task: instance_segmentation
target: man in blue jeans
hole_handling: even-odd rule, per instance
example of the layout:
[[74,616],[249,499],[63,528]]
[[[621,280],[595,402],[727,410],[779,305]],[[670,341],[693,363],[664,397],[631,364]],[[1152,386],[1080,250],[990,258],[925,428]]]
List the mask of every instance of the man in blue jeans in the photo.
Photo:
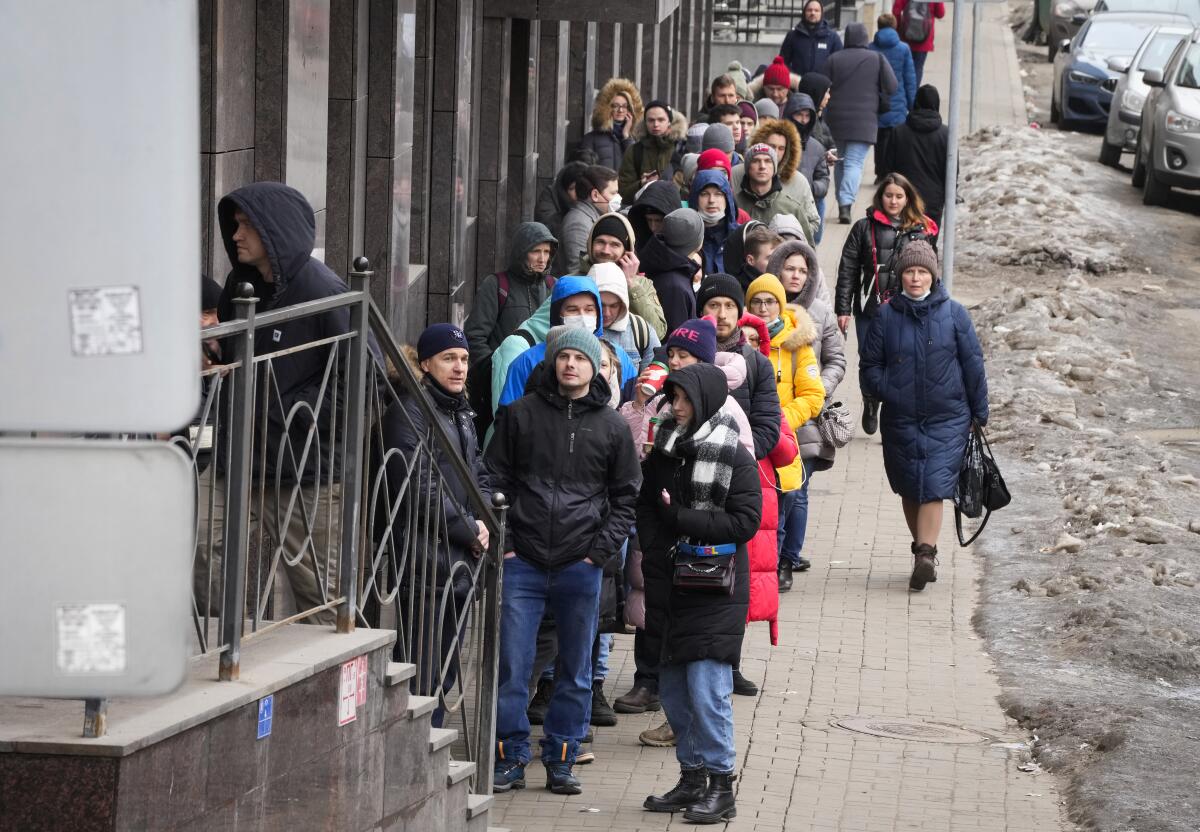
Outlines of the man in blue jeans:
[[596,635],[603,569],[618,567],[620,549],[632,529],[641,474],[630,432],[622,417],[609,406],[610,390],[600,371],[601,345],[586,325],[555,327],[547,338],[545,360],[533,371],[525,395],[498,411],[495,433],[486,455],[494,490],[509,496],[508,532],[512,547],[505,557],[502,603],[494,790],[501,791],[525,787],[525,767],[530,758],[527,685],[535,658],[537,629],[547,607],[553,612],[558,638],[557,677],[543,725],[542,756],[550,792],[577,795],[582,788],[572,772],[579,746],[588,729],[592,699],[592,647]]

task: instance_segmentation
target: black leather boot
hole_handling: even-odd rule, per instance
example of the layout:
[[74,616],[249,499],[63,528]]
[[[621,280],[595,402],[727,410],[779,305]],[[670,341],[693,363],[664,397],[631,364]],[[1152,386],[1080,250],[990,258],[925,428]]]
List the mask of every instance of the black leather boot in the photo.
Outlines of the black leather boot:
[[703,797],[684,811],[684,819],[695,824],[714,824],[736,818],[735,798],[732,786],[734,775],[730,773],[724,774],[710,773],[707,789]]
[[653,812],[672,813],[686,809],[704,797],[707,791],[708,781],[706,769],[682,769],[680,780],[673,788],[660,797],[652,795],[646,798],[643,805],[645,809]]
[[910,577],[910,589],[917,591],[923,590],[928,582],[936,582],[936,547],[926,544],[918,544],[916,548],[913,571]]
[[861,423],[864,433],[871,435],[875,434],[878,428],[879,402],[868,398],[863,398],[863,411]]
[[793,567],[789,560],[781,560],[778,565],[778,582],[779,592],[786,592],[792,589],[793,585]]

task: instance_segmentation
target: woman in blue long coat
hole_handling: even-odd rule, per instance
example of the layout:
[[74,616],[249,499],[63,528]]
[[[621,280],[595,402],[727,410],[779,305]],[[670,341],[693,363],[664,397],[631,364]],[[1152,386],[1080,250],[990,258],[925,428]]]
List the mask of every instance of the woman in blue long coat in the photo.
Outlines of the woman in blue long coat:
[[936,579],[937,542],[942,522],[944,501],[953,497],[963,455],[972,423],[985,425],[988,417],[987,384],[981,347],[967,310],[950,298],[940,281],[936,254],[925,240],[914,241],[900,251],[894,266],[901,279],[902,291],[881,307],[866,336],[860,356],[860,383],[864,395],[882,402],[881,429],[885,467],[891,489],[901,497],[905,517],[913,538],[914,565],[909,588],[920,590]]

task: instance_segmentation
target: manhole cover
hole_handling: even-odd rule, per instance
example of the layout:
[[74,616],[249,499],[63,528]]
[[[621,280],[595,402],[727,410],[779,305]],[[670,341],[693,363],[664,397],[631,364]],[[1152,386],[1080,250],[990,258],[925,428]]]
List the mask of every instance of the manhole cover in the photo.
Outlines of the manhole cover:
[[968,730],[950,726],[939,725],[901,718],[875,717],[848,717],[832,721],[832,725],[847,730],[879,737],[911,741],[964,744],[982,742],[986,737]]

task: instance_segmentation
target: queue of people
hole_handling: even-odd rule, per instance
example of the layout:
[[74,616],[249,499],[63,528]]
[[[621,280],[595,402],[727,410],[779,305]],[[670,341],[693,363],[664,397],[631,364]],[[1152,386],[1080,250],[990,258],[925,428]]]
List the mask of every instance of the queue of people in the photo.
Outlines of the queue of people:
[[[526,788],[533,725],[541,724],[540,757],[551,792],[578,795],[583,787],[575,767],[594,761],[591,726],[615,724],[618,715],[663,711],[667,720],[640,736],[647,746],[674,746],[681,771],[677,786],[644,802],[650,812],[681,812],[692,823],[716,823],[736,816],[732,696],[759,692],[739,670],[748,622],[766,621],[770,642],[777,644],[779,598],[812,563],[805,551],[810,478],[836,465],[838,447],[818,425],[848,371],[844,342],[852,319],[857,333],[865,433],[881,430],[886,471],[912,532],[913,591],[935,581],[942,506],[951,495],[970,425],[987,422],[987,389],[981,351],[968,315],[940,286],[936,249],[937,170],[936,89],[915,87],[915,63],[894,15],[883,14],[872,50],[862,24],[850,24],[843,40],[823,20],[821,3],[811,0],[776,60],[753,76],[736,63],[712,82],[705,110],[691,121],[668,101],[642,102],[635,84],[612,78],[597,95],[591,130],[538,200],[535,219],[516,226],[503,270],[480,277],[464,327],[435,323],[422,334],[411,358],[426,395],[482,491],[506,493],[510,504],[504,561],[494,789]],[[848,223],[867,151],[883,135],[885,148],[875,199],[848,234],[832,295],[818,264],[826,195],[836,193],[840,221]],[[488,548],[487,527],[461,511],[464,484],[447,460],[438,458],[449,497],[438,581]],[[632,688],[609,703],[604,687],[613,631],[633,634],[636,670]],[[280,233],[240,191],[222,218],[227,238]],[[388,447],[411,448],[419,441],[420,410],[401,401],[384,421]],[[235,276],[270,267],[252,246],[229,241]],[[420,647],[445,659],[456,630],[445,625],[442,643]],[[610,609],[605,585],[616,585],[624,604]],[[403,478],[401,459],[393,457],[387,475]],[[889,112],[878,113],[880,95],[888,95]]]

